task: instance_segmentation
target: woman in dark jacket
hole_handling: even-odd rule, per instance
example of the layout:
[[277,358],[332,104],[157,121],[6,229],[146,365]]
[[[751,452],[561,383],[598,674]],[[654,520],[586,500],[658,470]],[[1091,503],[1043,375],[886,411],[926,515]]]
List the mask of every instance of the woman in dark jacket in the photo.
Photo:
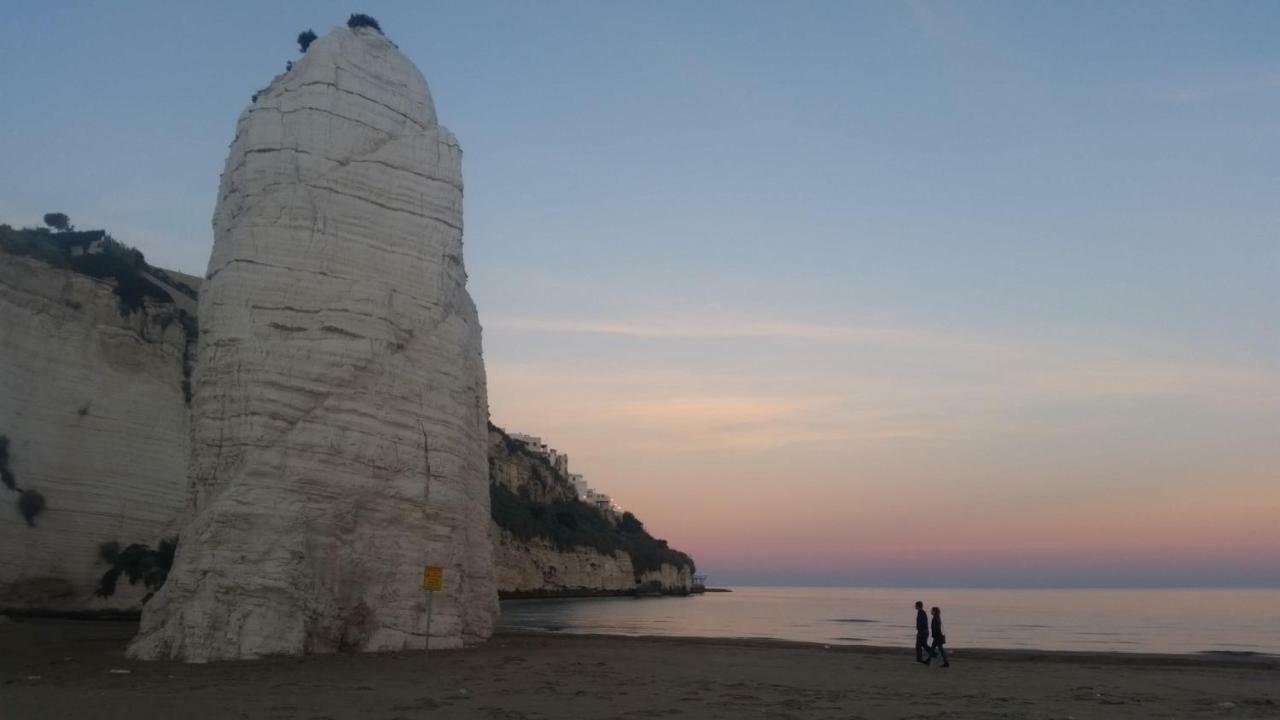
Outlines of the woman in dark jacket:
[[932,616],[931,624],[932,644],[930,649],[931,653],[940,656],[942,663],[941,667],[949,667],[949,661],[944,648],[946,640],[942,628],[941,612],[939,607],[934,606],[931,610]]

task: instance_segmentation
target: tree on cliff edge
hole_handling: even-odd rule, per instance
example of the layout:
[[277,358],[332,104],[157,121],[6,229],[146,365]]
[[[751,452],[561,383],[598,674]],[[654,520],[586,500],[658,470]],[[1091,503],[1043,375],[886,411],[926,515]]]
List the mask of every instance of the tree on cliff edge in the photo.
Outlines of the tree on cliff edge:
[[43,220],[46,225],[61,232],[72,230],[73,228],[70,224],[68,215],[61,213],[47,213],[43,216]]
[[302,53],[306,53],[310,44],[317,39],[317,34],[311,29],[301,32],[297,37],[297,42]]

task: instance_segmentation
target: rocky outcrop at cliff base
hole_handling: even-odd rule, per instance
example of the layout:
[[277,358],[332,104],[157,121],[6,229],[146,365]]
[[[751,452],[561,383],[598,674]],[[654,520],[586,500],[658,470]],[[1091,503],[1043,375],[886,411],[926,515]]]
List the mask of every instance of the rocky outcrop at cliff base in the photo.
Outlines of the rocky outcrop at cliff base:
[[621,550],[608,553],[593,548],[580,546],[561,548],[543,539],[520,540],[494,525],[494,554],[495,576],[500,595],[507,598],[617,596],[653,593],[671,595],[688,595],[692,588],[692,567],[685,565],[662,564],[658,569],[636,573],[630,556]]

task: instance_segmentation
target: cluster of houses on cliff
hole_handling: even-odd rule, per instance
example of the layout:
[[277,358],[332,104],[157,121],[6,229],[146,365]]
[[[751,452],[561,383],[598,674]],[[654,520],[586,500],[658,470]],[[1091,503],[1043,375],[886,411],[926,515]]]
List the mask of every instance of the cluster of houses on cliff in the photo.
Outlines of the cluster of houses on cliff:
[[523,444],[531,451],[543,457],[564,476],[569,479],[580,501],[593,506],[616,519],[622,515],[623,509],[608,495],[590,488],[582,474],[569,473],[568,455],[548,446],[540,437],[515,432],[508,434],[513,439]]

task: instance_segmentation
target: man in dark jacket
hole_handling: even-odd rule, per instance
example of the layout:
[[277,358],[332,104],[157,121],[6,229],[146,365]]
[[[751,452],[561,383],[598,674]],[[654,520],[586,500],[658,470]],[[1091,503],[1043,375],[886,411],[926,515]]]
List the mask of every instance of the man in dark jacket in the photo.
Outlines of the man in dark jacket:
[[[917,612],[916,622],[917,630],[917,636],[915,649],[917,661],[927,665],[929,664],[933,657],[933,651],[928,647],[930,625],[928,616],[925,611],[923,602],[918,601],[914,604]],[[923,656],[927,653],[928,657]]]

